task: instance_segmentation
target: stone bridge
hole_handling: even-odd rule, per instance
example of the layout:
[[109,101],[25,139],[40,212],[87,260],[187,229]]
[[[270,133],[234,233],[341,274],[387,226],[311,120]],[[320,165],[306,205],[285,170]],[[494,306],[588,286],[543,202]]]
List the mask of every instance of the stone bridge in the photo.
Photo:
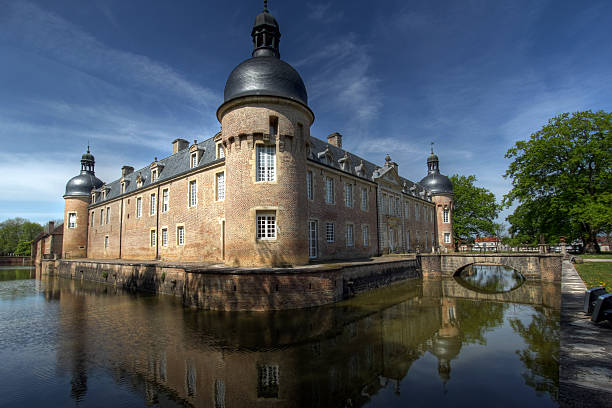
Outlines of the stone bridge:
[[421,270],[424,277],[454,276],[459,270],[468,265],[475,264],[487,264],[502,265],[510,267],[518,271],[527,279],[532,279],[548,281],[560,281],[563,255],[554,254],[515,253],[503,254],[499,253],[491,254],[478,254],[451,253],[447,254],[420,254],[416,256],[421,266]]

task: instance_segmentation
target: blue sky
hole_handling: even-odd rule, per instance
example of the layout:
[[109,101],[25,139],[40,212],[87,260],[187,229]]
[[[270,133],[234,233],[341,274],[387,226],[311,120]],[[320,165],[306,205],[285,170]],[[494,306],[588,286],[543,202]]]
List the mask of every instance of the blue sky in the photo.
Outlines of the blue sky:
[[[524,139],[557,114],[587,109],[612,111],[612,2],[606,1],[371,1],[269,1],[270,10],[281,24],[280,55],[300,72],[309,92],[309,104],[317,117],[310,134],[323,139],[335,130],[343,134],[345,148],[381,165],[388,152],[404,176],[418,182],[426,173],[425,160],[433,140],[443,174],[473,174],[500,199],[511,185],[502,176],[509,164],[503,155],[517,140]],[[63,217],[63,189],[68,179],[79,173],[79,158],[90,141],[96,160],[96,175],[107,182],[118,178],[122,164],[139,168],[171,153],[171,141],[178,137],[203,140],[220,130],[214,113],[222,101],[225,81],[233,68],[251,55],[251,25],[262,8],[262,0],[220,2],[185,0],[174,2],[107,0],[75,1],[0,0],[0,221],[17,216],[40,222]]]

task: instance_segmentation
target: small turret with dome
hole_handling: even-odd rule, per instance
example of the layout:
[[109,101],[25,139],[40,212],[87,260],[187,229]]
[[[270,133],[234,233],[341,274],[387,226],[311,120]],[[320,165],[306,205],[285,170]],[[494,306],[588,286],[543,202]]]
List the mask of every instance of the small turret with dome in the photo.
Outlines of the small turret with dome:
[[88,145],[87,152],[82,155],[81,160],[81,170],[80,174],[70,179],[66,185],[65,193],[63,197],[65,201],[64,224],[64,228],[62,256],[68,258],[83,258],[87,256],[88,226],[88,206],[91,201],[91,193],[93,189],[100,188],[104,183],[95,176],[95,160]]
[[428,174],[421,180],[419,184],[431,192],[432,200],[436,206],[436,217],[438,241],[440,247],[445,251],[453,250],[453,243],[454,245],[452,226],[453,198],[453,185],[450,179],[446,176],[440,173],[439,166],[439,158],[434,152],[432,142],[431,147],[431,153],[427,160]]

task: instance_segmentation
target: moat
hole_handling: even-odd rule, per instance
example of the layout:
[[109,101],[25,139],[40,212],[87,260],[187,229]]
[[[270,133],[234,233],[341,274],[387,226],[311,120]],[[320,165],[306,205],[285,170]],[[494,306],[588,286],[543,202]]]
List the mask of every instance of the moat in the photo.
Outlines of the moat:
[[[119,288],[86,281],[50,277],[34,278],[31,270],[3,268],[0,273],[0,406],[113,406],[294,407],[507,406],[556,406],[559,382],[560,284],[529,280],[515,284],[500,280],[498,268],[480,280],[496,288],[492,292],[469,290],[479,279],[472,279],[467,286],[454,279],[415,279],[374,290],[336,304],[299,310],[268,312],[228,312],[206,311],[185,307],[177,297],[128,292]],[[515,289],[499,294],[499,287]]]

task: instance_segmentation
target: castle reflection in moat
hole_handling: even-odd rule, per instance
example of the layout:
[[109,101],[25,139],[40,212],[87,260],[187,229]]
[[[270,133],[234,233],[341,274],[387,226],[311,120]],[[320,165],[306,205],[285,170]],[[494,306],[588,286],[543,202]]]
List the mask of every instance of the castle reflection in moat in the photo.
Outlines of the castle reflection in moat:
[[[66,390],[78,401],[87,391],[88,370],[107,370],[118,383],[128,384],[149,404],[224,407],[262,406],[347,407],[363,406],[383,392],[398,396],[415,363],[424,365],[434,358],[437,387],[443,391],[453,382],[455,361],[459,359],[465,346],[487,344],[487,333],[504,325],[505,315],[512,303],[466,299],[451,280],[414,281],[371,292],[336,305],[305,310],[264,313],[207,312],[183,308],[175,298],[132,294],[111,287],[60,279],[48,279],[46,294],[48,301],[59,301],[61,342],[58,355],[59,371],[72,376],[72,390]],[[516,376],[525,378],[526,385],[555,399],[558,386],[558,332],[558,310],[544,301],[551,296],[558,298],[558,286],[533,285],[525,303],[540,299],[543,303],[531,307],[535,316],[531,321],[508,319],[514,330],[532,348],[522,350],[523,344],[517,344],[513,353],[520,356],[523,371]]]

